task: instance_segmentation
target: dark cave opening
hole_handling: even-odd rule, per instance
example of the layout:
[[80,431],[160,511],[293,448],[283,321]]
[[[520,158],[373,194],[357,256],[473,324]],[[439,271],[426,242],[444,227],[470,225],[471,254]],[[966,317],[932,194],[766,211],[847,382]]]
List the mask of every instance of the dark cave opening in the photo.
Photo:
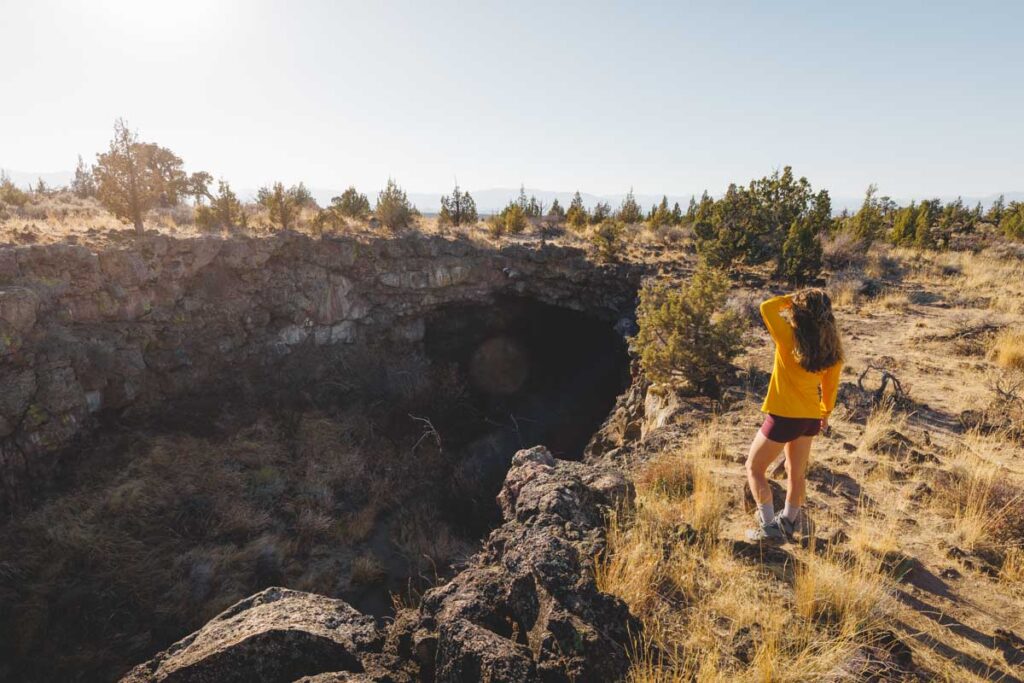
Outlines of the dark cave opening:
[[543,444],[559,459],[580,459],[588,442],[610,412],[618,395],[628,387],[630,376],[626,342],[610,322],[582,312],[521,297],[501,297],[491,306],[462,306],[441,310],[427,322],[425,344],[427,355],[435,362],[455,364],[468,389],[456,415],[449,414],[447,427],[461,437],[454,446],[458,463],[453,476],[450,513],[473,528],[467,530],[479,537],[500,520],[494,500],[515,451]]

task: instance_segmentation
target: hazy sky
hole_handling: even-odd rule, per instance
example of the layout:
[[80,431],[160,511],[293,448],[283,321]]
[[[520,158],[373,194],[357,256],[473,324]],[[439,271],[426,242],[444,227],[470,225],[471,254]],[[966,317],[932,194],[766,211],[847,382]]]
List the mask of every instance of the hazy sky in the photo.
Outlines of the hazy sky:
[[1024,2],[702,2],[330,2],[83,0],[0,0],[0,167],[29,171],[71,170],[79,153],[89,160],[107,144],[114,119],[123,115],[145,140],[158,142],[182,156],[189,170],[205,169],[244,188],[278,179],[318,186],[377,188],[389,174],[410,190],[443,190],[456,178],[467,188],[517,186],[614,194],[633,186],[641,193],[720,192],[730,180],[744,181],[786,164],[836,195],[859,195],[870,181],[892,196],[975,195],[1024,189]]

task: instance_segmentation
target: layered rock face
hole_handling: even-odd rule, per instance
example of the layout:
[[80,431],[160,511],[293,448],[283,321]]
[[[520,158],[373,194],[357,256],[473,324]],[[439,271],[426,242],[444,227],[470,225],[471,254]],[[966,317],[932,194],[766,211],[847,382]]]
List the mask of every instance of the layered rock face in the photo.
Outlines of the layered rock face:
[[593,577],[593,561],[604,545],[603,522],[609,509],[628,502],[632,494],[629,483],[616,469],[599,465],[556,460],[543,446],[516,453],[499,497],[504,523],[490,534],[482,549],[452,581],[427,592],[418,608],[400,611],[388,628],[380,630],[344,602],[279,588],[270,588],[233,606],[200,630],[128,673],[124,681],[346,681],[611,681],[623,679],[628,667],[627,647],[641,631],[623,602],[598,590]]
[[499,249],[466,241],[417,236],[405,239],[311,238],[291,233],[267,238],[216,238],[178,239],[154,234],[97,252],[73,244],[0,248],[0,459],[0,513],[18,509],[64,457],[75,455],[75,441],[89,434],[104,417],[134,415],[160,410],[169,400],[197,393],[303,381],[302,364],[294,359],[328,354],[343,355],[360,346],[409,348],[421,344],[427,316],[449,305],[490,303],[502,295],[517,294],[613,321],[631,308],[640,273],[630,267],[595,265],[579,250],[550,246],[538,249],[512,245]]

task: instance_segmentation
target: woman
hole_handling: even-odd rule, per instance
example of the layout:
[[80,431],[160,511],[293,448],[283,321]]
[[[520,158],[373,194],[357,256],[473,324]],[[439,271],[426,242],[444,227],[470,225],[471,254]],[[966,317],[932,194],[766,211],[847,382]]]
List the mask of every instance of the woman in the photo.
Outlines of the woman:
[[[760,310],[765,324],[776,346],[769,388],[761,410],[767,414],[750,447],[746,468],[749,486],[757,507],[756,518],[759,527],[747,534],[753,540],[785,541],[792,538],[805,497],[805,475],[813,437],[828,428],[828,419],[835,405],[843,356],[840,338],[828,295],[822,289],[806,289],[795,294],[771,298],[761,303]],[[766,470],[784,448],[788,484],[785,508],[779,515],[775,514]]]

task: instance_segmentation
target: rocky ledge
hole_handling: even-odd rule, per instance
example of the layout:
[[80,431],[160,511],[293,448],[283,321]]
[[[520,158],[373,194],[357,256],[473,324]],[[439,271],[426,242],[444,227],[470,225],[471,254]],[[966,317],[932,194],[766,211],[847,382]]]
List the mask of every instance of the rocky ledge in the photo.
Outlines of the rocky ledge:
[[236,604],[197,631],[128,673],[124,681],[139,683],[143,681],[363,681],[386,682],[439,681],[611,681],[623,679],[628,667],[627,648],[639,634],[639,624],[622,601],[597,589],[592,566],[604,543],[604,523],[608,509],[630,502],[632,487],[620,471],[600,465],[556,460],[543,446],[517,452],[498,498],[504,521],[452,581],[428,591],[417,608],[401,610],[385,629],[341,600],[280,588],[269,588]]
[[631,310],[642,269],[633,266],[596,264],[580,249],[556,246],[494,245],[428,236],[364,239],[355,236],[315,239],[290,232],[268,237],[208,237],[181,239],[151,233],[95,252],[74,244],[0,248],[0,515],[21,508],[62,462],[79,456],[75,442],[95,431],[96,425],[150,412],[166,414],[169,401],[214,390],[233,395],[248,395],[264,384],[299,385],[320,374],[315,365],[327,357],[350,358],[358,347],[394,347],[384,357],[422,346],[426,320],[447,307],[471,304],[491,306],[499,297],[513,295],[584,312],[613,323]]

